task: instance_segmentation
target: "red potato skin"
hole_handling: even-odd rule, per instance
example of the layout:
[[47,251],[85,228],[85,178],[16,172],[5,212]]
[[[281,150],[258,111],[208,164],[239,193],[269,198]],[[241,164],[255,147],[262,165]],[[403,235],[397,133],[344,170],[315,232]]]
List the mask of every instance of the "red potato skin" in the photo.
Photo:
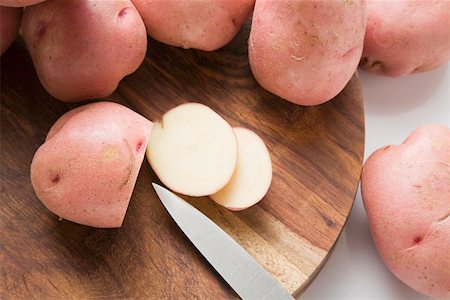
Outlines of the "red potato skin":
[[144,0],[132,0],[144,20],[149,35],[155,39],[166,44],[187,49],[192,48],[208,51],[213,51],[229,43],[250,15],[254,5],[255,0],[193,0],[189,1],[171,0],[159,0],[154,1]]
[[361,191],[375,245],[382,259],[393,274],[405,283],[423,294],[434,297],[450,299],[450,129],[442,125],[426,125],[414,130],[403,144],[387,146],[376,151],[369,157],[364,166],[361,181]]
[[450,60],[450,1],[443,0],[433,1],[415,1],[409,0],[381,1],[367,0],[368,22],[365,37],[363,55],[360,65],[363,69],[371,73],[393,77],[432,70]]
[[124,218],[144,156],[152,123],[140,115],[121,105],[110,102],[98,102],[79,107],[64,114],[53,126],[48,133],[45,143],[38,149],[33,158],[31,166],[31,181],[37,196],[48,209],[60,217],[80,224],[102,228],[120,227]]
[[290,102],[301,105],[316,105],[321,104],[335,97],[346,85],[356,70],[361,57],[366,21],[365,1],[280,0],[256,0],[249,40],[249,60],[252,73],[259,84],[265,89]]
[[13,7],[24,7],[37,4],[43,2],[47,0],[0,0],[0,6]]
[[23,15],[22,24],[24,39],[33,61],[38,77],[45,88],[51,95],[60,100],[68,102],[72,102],[105,97],[109,95],[116,89],[118,84],[123,77],[135,71],[143,61],[147,48],[147,38],[144,23],[132,3],[128,0],[107,1],[89,0],[48,0],[48,1],[26,8]]
[[20,26],[21,21],[21,17],[23,9],[21,8],[16,8],[0,6],[0,56],[11,46],[15,39]]

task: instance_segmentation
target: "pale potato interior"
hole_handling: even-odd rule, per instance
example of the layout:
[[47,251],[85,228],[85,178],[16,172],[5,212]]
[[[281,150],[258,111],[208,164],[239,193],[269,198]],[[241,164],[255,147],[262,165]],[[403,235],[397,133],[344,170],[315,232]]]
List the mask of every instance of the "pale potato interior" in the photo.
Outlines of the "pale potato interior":
[[221,189],[230,179],[236,166],[237,156],[237,141],[232,127],[221,117],[207,106],[197,103],[187,103],[176,107],[165,114],[161,122],[154,123],[147,150],[147,157],[155,173],[164,184],[175,192],[191,196],[204,196],[212,194]]
[[239,210],[247,208],[257,203],[264,197],[268,190],[272,179],[272,168],[271,159],[267,148],[262,139],[255,133],[249,129],[241,128],[233,128],[238,141],[238,156],[237,165],[232,177],[225,187],[218,192],[210,196],[214,201],[223,206],[233,210]]

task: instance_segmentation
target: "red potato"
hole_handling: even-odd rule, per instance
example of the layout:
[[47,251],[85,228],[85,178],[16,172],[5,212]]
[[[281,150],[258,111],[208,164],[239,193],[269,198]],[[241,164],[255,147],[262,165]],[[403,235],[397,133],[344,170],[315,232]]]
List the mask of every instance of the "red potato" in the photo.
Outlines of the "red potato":
[[218,192],[210,196],[215,202],[231,210],[243,210],[259,202],[266,194],[270,186],[272,178],[272,168],[271,159],[268,150],[263,141],[257,134],[250,130],[245,128],[233,128],[237,138],[238,146],[238,156],[236,168],[230,181]]
[[225,186],[232,176],[236,166],[237,156],[237,144],[236,137],[231,126],[220,116],[210,108],[200,103],[185,103],[174,108],[164,114],[160,122],[155,122],[150,136],[147,151],[147,159],[158,177],[167,187],[176,192],[191,196],[207,196],[215,193]]
[[194,48],[202,50],[211,51],[218,49],[228,43],[236,34],[245,21],[250,16],[255,0],[192,0],[188,1],[172,0],[161,0],[157,1],[139,0],[132,0],[144,20],[149,35],[157,40],[170,45],[185,48]]
[[33,158],[31,166],[31,181],[37,196],[48,209],[60,217],[77,223],[100,228],[121,227],[144,156],[152,125],[150,121],[122,105],[110,102],[98,102],[81,106],[66,113],[53,125],[48,134],[45,143],[38,149]]
[[11,46],[15,39],[20,26],[22,12],[23,10],[22,8],[18,8],[6,7],[0,6],[0,56]]
[[13,7],[24,7],[37,4],[43,2],[47,0],[0,0],[0,6]]
[[445,0],[431,1],[415,1],[409,0],[381,1],[367,0],[368,21],[364,44],[363,57],[360,64],[363,69],[371,73],[390,76],[398,76],[412,73],[428,71],[446,63],[450,58],[450,2]]
[[147,47],[147,38],[144,23],[132,3],[128,0],[107,1],[93,0],[50,0],[26,8],[23,15],[22,24],[24,39],[31,56],[39,78],[46,90],[57,99],[64,101],[80,101],[89,99],[106,97],[114,91],[122,78],[136,70],[144,59]]
[[361,58],[366,20],[365,2],[357,0],[347,1],[294,0],[256,0],[249,40],[249,59],[252,72],[259,84],[267,90],[291,102],[302,105],[315,105],[323,103],[335,97],[346,85],[355,71]]
[[434,297],[450,299],[450,129],[442,125],[427,125],[414,130],[403,144],[387,146],[376,151],[369,157],[364,166],[361,181],[362,195],[374,241],[380,255],[393,274],[408,285],[421,293]]

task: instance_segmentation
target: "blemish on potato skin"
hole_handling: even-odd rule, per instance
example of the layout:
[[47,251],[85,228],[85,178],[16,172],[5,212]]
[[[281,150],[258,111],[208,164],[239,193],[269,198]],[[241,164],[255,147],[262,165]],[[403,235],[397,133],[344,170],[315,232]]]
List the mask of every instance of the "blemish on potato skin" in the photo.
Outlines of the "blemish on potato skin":
[[355,47],[349,47],[349,51],[348,49],[342,56],[344,58],[348,57],[352,57],[353,53],[354,53],[360,48],[357,46],[353,46]]
[[449,218],[450,216],[450,212],[448,213],[442,217],[437,220],[437,222],[442,222]]
[[[423,240],[423,237],[421,236],[416,236],[414,239],[413,243],[416,245],[420,244]],[[417,268],[417,265],[416,266]]]
[[139,140],[136,146],[136,152],[139,152],[141,150],[144,143],[144,142],[143,140]]
[[35,39],[33,43],[33,48],[35,48],[36,49],[39,42],[45,34],[47,30],[47,27],[45,22],[41,21],[38,25],[35,32]]
[[59,182],[60,181],[60,177],[58,174],[56,175],[52,178],[52,183],[55,184]]
[[108,145],[110,146],[105,147],[101,154],[101,160],[104,162],[109,162],[114,160],[118,158],[119,157],[119,153],[118,148],[112,145]]
[[377,72],[381,73],[385,72],[385,68],[384,64],[380,61],[371,59],[372,58],[366,57],[362,57],[361,61],[360,62],[360,66],[365,69],[375,72]]
[[128,9],[130,8],[126,7],[122,9],[121,9],[118,14],[118,17],[123,17],[128,13]]
[[290,55],[292,56],[290,57],[296,61],[301,61],[306,57],[299,57],[294,55]]
[[418,66],[420,67],[417,67],[410,72],[413,73],[417,73],[422,72],[427,69],[423,66]]
[[44,181],[45,183],[44,191],[49,191],[56,187],[61,180],[61,176],[60,176],[59,172],[53,169],[49,169],[48,171],[46,180]]
[[131,147],[129,143],[126,139],[124,139],[129,155],[129,163],[126,169],[127,173],[127,174],[124,181],[123,182],[120,186],[119,189],[120,190],[125,187],[130,180],[132,176],[132,172],[134,168],[135,162],[135,158]]

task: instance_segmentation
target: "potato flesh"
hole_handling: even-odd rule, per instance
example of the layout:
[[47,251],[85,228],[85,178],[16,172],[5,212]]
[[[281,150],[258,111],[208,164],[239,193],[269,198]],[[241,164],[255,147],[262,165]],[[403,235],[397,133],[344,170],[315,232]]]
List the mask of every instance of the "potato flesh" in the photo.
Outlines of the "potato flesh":
[[179,106],[167,112],[161,122],[155,122],[149,139],[147,150],[147,157],[151,166],[161,181],[172,190],[190,196],[206,196],[214,193],[221,189],[230,179],[236,166],[237,154],[237,144],[236,137],[230,125],[221,117],[207,106],[197,103],[187,103]]
[[231,179],[226,186],[216,193],[210,196],[215,202],[223,206],[232,210],[241,210],[249,207],[257,203],[264,197],[268,190],[272,179],[272,166],[270,156],[268,150],[263,141],[257,134],[250,130],[243,128],[234,128],[238,143],[238,158],[236,168]]

